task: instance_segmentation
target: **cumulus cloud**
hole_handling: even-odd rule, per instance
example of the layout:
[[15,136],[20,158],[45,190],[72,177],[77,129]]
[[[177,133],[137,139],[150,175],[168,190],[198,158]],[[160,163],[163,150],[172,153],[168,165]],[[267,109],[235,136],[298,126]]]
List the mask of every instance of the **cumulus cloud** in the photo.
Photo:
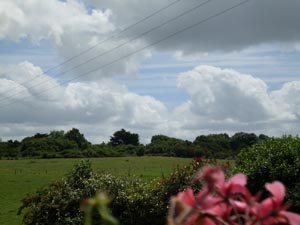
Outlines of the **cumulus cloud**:
[[[1,108],[0,122],[1,126],[0,137],[21,137],[36,132],[46,132],[52,129],[67,129],[78,126],[93,141],[106,140],[114,131],[123,127],[141,134],[144,141],[148,140],[154,134],[161,133],[182,138],[193,138],[200,133],[245,131],[271,133],[269,134],[297,133],[300,111],[300,82],[287,82],[279,89],[270,91],[267,83],[251,75],[244,74],[232,69],[225,69],[209,66],[199,66],[178,76],[178,87],[187,92],[190,98],[176,107],[174,111],[169,111],[162,102],[150,96],[138,95],[110,79],[113,75],[132,74],[138,73],[139,64],[153,52],[167,52],[170,56],[175,54],[176,60],[197,62],[199,59],[212,65],[223,62],[222,66],[227,67],[224,56],[230,56],[237,66],[241,51],[254,51],[243,63],[249,65],[249,60],[254,64],[261,62],[261,46],[269,46],[272,52],[276,43],[287,52],[299,50],[300,31],[298,27],[300,4],[296,1],[267,0],[263,1],[254,0],[232,11],[161,43],[153,49],[126,57],[133,52],[189,25],[212,15],[240,2],[240,0],[212,1],[196,11],[142,37],[124,44],[140,34],[201,3],[197,1],[179,1],[170,8],[119,36],[115,35],[124,28],[168,4],[173,0],[156,0],[145,2],[134,0],[121,1],[117,0],[88,0],[45,1],[33,0],[24,1],[12,0],[1,0],[0,5],[0,40],[11,43],[16,42],[29,41],[35,45],[52,44],[61,60],[66,60],[89,48],[94,48],[86,54],[67,63],[62,67],[46,75],[40,67],[26,61],[15,65],[0,68],[0,106],[15,100],[22,102]],[[264,56],[264,62],[276,69],[274,60]],[[115,36],[102,44],[97,44],[111,36]],[[273,55],[271,51],[263,55]],[[84,62],[84,66],[76,66]]]
[[[0,93],[3,98],[1,102],[3,104],[7,104],[11,101],[24,98],[30,98],[31,96],[35,96],[35,98],[41,100],[45,99],[54,101],[58,99],[61,95],[61,88],[56,80],[44,74],[41,68],[35,66],[31,63],[27,61],[23,61],[17,65],[11,65],[7,67],[0,68],[1,72],[0,77],[1,81],[0,85],[1,89],[1,93]],[[45,91],[53,88],[55,88],[55,91]]]
[[[279,90],[268,91],[268,85],[260,79],[231,69],[225,69],[209,66],[199,66],[190,71],[185,72],[178,75],[178,87],[186,91],[189,96],[188,100],[175,108],[174,111],[169,111],[163,103],[152,97],[135,94],[123,86],[110,79],[102,79],[98,82],[73,82],[63,86],[46,74],[38,67],[28,62],[24,62],[10,67],[11,74],[0,77],[0,100],[14,89],[22,91],[22,95],[17,95],[12,100],[21,101],[8,107],[2,107],[0,121],[1,126],[0,137],[18,138],[38,132],[47,132],[54,129],[62,129],[66,130],[76,126],[81,129],[92,142],[107,141],[109,137],[114,131],[123,128],[139,133],[143,142],[147,143],[153,134],[164,134],[181,138],[192,139],[202,133],[226,132],[231,133],[242,131],[280,135],[284,133],[296,134],[299,123],[300,83],[296,82],[285,83]],[[38,86],[36,90],[32,90],[23,81],[38,74],[40,80],[49,79],[59,88],[47,91],[41,96],[42,87]]]
[[[56,0],[52,1],[42,2],[38,0],[22,1],[17,1],[5,0],[0,2],[0,40],[15,41],[29,40],[35,44],[39,44],[43,41],[51,42],[56,49],[59,56],[64,60],[74,58],[54,73],[60,75],[61,79],[67,80],[73,78],[74,74],[78,75],[101,68],[97,73],[92,72],[85,76],[80,76],[80,80],[95,80],[118,74],[131,74],[136,73],[138,66],[138,62],[149,55],[149,51],[133,55],[127,58],[124,57],[144,45],[143,39],[137,39],[133,42],[128,41],[133,37],[121,36],[117,35],[119,30],[118,26],[111,22],[111,10],[108,8],[95,9],[90,10],[83,2],[74,0],[60,1]],[[80,57],[72,58],[84,51],[86,53]],[[113,62],[113,66],[105,66]],[[114,61],[119,58],[123,60],[118,61]],[[77,65],[82,64],[82,66]]]
[[288,82],[284,84],[280,90],[276,90],[272,92],[271,93],[271,97],[273,100],[275,102],[287,111],[294,114],[299,120],[300,118],[300,82],[298,81],[291,81],[293,82]]
[[87,32],[91,34],[104,34],[114,29],[113,24],[109,23],[110,10],[103,11],[99,10],[93,10],[89,15],[85,6],[77,1],[71,0],[65,2],[59,1],[52,1],[42,2],[37,0],[23,1],[2,0],[0,4],[0,19],[1,23],[0,34],[0,39],[10,39],[16,41],[27,37],[35,41],[39,41],[43,39],[53,39],[57,45],[61,45],[63,33],[69,33],[78,34]]
[[[17,41],[28,39],[37,44],[42,40],[51,41],[62,59],[69,59],[81,52],[94,46],[93,50],[65,64],[60,70],[56,70],[56,74],[64,73],[60,78],[66,80],[93,70],[100,69],[97,73],[92,72],[84,76],[77,77],[78,79],[91,81],[114,75],[131,74],[138,73],[139,63],[151,53],[151,49],[125,58],[125,56],[139,49],[189,25],[212,15],[240,2],[239,0],[219,1],[212,1],[194,12],[125,45],[129,40],[162,23],[203,2],[193,1],[181,1],[157,15],[125,32],[121,36],[116,35],[119,31],[172,2],[171,0],[155,0],[148,2],[142,2],[134,0],[129,0],[125,2],[114,0],[93,0],[85,1],[73,0],[61,1],[57,0],[44,2],[36,0],[25,1],[3,0],[0,4],[0,39]],[[216,51],[230,51],[239,50],[263,44],[278,42],[285,46],[294,46],[293,49],[298,49],[300,34],[298,27],[300,5],[297,1],[289,0],[288,4],[280,0],[270,0],[262,1],[254,0],[226,14],[209,21],[194,29],[187,31],[156,46],[156,51],[177,51],[177,58],[188,59],[206,55]],[[91,58],[95,59],[67,73],[70,69],[79,64],[86,62]],[[111,36],[115,37],[100,45],[96,45]],[[112,51],[110,50],[120,45],[122,46]],[[112,66],[105,66],[113,62]]]
[[285,83],[281,89],[269,92],[267,84],[263,81],[250,75],[240,73],[234,70],[229,69],[225,69],[209,66],[198,66],[192,70],[179,75],[178,80],[178,87],[184,89],[190,95],[190,99],[175,109],[174,116],[182,123],[176,124],[183,130],[189,130],[195,132],[196,130],[204,132],[213,131],[228,131],[231,133],[241,130],[246,131],[263,132],[275,135],[286,133],[295,133],[295,128],[298,123],[299,113],[299,98],[300,90],[299,82]]
[[262,120],[271,117],[275,115],[276,110],[267,93],[267,85],[261,80],[248,75],[241,74],[233,70],[227,69],[223,70],[219,68],[208,66],[200,66],[189,72],[181,74],[178,79],[178,86],[185,89],[191,95],[190,105],[191,111],[197,114],[207,116],[215,120],[234,120],[244,122],[248,122]]
[[[44,93],[41,98],[40,92],[46,87],[41,85],[32,90],[22,82],[32,76],[39,76],[39,79],[53,79],[47,75],[42,73],[40,68],[35,66],[27,62],[15,66],[15,68],[7,77],[0,77],[0,99],[8,103],[16,101],[8,107],[2,102],[0,123],[7,126],[7,128],[19,123],[31,127],[36,123],[36,128],[47,127],[48,131],[52,127],[68,127],[77,125],[80,127],[94,127],[101,134],[100,128],[108,136],[107,130],[119,129],[123,127],[133,130],[145,130],[145,133],[152,131],[165,123],[167,110],[163,103],[149,96],[141,96],[127,90],[127,88],[108,79],[102,79],[101,82],[74,82],[63,86],[53,80],[56,88],[50,89]],[[13,98],[10,89],[19,92]]]

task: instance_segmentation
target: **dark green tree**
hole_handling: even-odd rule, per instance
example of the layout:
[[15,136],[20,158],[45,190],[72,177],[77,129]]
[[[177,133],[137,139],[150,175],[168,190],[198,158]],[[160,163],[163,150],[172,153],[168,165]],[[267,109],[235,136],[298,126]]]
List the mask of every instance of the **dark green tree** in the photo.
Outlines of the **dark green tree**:
[[79,149],[86,149],[90,144],[85,138],[83,134],[81,134],[79,130],[75,128],[73,128],[65,134],[65,137],[70,140],[75,142],[78,146]]
[[262,134],[261,133],[258,137],[260,141],[263,141],[269,139],[270,137],[266,135]]
[[48,137],[48,134],[44,133],[46,134],[41,133],[37,133],[32,137],[35,138],[44,138]]
[[203,135],[197,136],[193,143],[193,144],[197,146],[198,151],[202,152],[205,157],[212,158],[232,158],[231,156],[230,137],[225,133],[221,133],[219,134],[215,134]]
[[65,134],[65,132],[63,130],[59,131],[58,131],[52,130],[54,131],[50,131],[49,137],[54,138],[64,138]]
[[235,134],[231,137],[230,143],[231,147],[234,151],[240,150],[244,148],[249,147],[255,144],[259,141],[259,139],[256,134],[252,133],[249,133],[239,132]]
[[135,133],[131,133],[131,132],[124,130],[126,129],[122,129],[120,130],[115,132],[110,138],[110,142],[112,146],[125,145],[139,145],[139,135]]

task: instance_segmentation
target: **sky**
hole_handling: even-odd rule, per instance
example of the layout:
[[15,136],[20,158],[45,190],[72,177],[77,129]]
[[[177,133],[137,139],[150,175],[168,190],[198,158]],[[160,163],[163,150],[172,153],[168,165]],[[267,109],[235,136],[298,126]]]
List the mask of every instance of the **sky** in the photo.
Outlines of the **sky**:
[[93,143],[107,142],[113,133],[122,128],[139,134],[142,143],[148,143],[156,133],[184,139],[193,140],[197,135],[224,132],[231,134],[241,131],[278,136],[289,134],[299,135],[300,115],[300,0],[151,0],[67,0],[63,1],[57,0],[0,0],[0,136],[1,140],[16,139],[20,140],[26,136],[57,130],[68,130],[76,126]]

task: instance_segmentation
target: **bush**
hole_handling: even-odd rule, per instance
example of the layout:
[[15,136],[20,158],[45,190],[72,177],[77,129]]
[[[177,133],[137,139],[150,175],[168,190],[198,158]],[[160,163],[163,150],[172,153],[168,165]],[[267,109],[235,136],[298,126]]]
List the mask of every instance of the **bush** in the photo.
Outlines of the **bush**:
[[28,196],[22,200],[22,206],[20,207],[19,214],[23,209],[27,209],[22,222],[29,225],[37,224],[50,225],[81,225],[85,215],[79,210],[79,204],[82,199],[94,195],[96,192],[96,187],[92,188],[96,181],[92,177],[90,163],[87,161],[81,161],[68,176],[66,181],[62,181],[53,183],[47,188],[37,191],[34,196]]
[[300,207],[300,197],[299,193],[300,187],[300,137],[285,136],[281,138],[271,138],[257,144],[247,149],[242,150],[237,159],[236,164],[235,172],[244,172],[248,177],[249,182],[248,182],[250,190],[254,192],[258,192],[258,188],[262,187],[264,183],[276,180],[283,182],[287,189],[287,200],[299,209]]
[[[34,225],[38,224],[47,225],[77,225],[84,223],[84,213],[80,211],[80,203],[85,199],[93,196],[99,191],[105,191],[111,196],[112,201],[110,206],[113,214],[120,219],[122,225],[165,225],[170,197],[178,192],[183,190],[191,184],[192,175],[203,165],[203,161],[195,161],[190,165],[183,168],[178,168],[169,176],[159,178],[149,183],[142,181],[138,178],[131,177],[131,179],[124,177],[119,177],[108,174],[97,174],[92,172],[90,163],[87,161],[83,161],[78,165],[76,165],[72,172],[68,175],[66,180],[53,183],[48,187],[38,191],[35,195],[24,198],[20,212],[26,208],[23,223],[26,225]],[[193,187],[200,187],[199,182]]]

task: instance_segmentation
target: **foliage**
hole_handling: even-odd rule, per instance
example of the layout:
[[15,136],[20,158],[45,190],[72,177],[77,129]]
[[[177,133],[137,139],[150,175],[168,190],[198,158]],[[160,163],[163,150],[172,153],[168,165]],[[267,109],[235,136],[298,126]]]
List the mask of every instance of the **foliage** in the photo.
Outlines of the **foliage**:
[[258,191],[258,187],[260,187],[265,183],[274,180],[278,180],[284,183],[287,189],[287,197],[288,201],[292,202],[295,207],[299,209],[300,207],[300,197],[299,193],[300,181],[300,137],[285,136],[280,138],[271,138],[257,144],[247,149],[242,150],[237,159],[235,171],[244,172],[248,177],[250,190],[254,192]]
[[201,149],[202,149],[203,154],[210,158],[227,158],[231,156],[232,154],[232,150],[230,144],[231,138],[226,134],[212,134],[208,135],[203,135],[196,137],[195,141],[193,143]]
[[[55,182],[48,187],[39,191],[35,195],[24,198],[21,210],[25,209],[24,224],[28,225],[39,224],[47,225],[82,224],[84,220],[84,216],[83,212],[79,210],[80,203],[85,199],[95,195],[99,191],[105,191],[112,197],[111,208],[113,214],[119,218],[123,225],[138,225],[142,224],[147,225],[159,225],[165,223],[169,201],[170,197],[190,185],[192,174],[202,166],[204,162],[200,161],[194,161],[193,164],[183,168],[178,168],[169,176],[164,177],[149,183],[142,181],[138,178],[133,178],[129,179],[102,173],[92,173],[90,163],[86,161],[83,161],[74,168],[65,181]],[[195,184],[198,188],[201,184]]]
[[288,212],[287,209],[289,206],[284,204],[285,187],[281,182],[277,181],[265,184],[265,188],[270,194],[270,196],[262,200],[257,196],[251,195],[249,191],[246,187],[247,179],[244,174],[236,174],[226,181],[223,171],[219,168],[206,166],[198,173],[197,177],[203,179],[203,188],[198,192],[194,194],[193,188],[189,188],[182,192],[178,193],[177,197],[173,197],[171,201],[171,205],[168,218],[168,225],[227,225],[231,224],[238,225],[246,225],[250,224],[263,225],[300,225],[300,215],[295,213]]
[[80,133],[78,129],[74,128],[73,128],[65,134],[65,138],[67,138],[67,139],[76,143],[79,149],[86,149],[90,144],[85,138],[83,134]]
[[110,142],[112,146],[125,145],[139,145],[139,135],[135,133],[131,133],[131,132],[124,130],[126,129],[122,129],[120,130],[115,132],[110,138]]
[[259,141],[259,137],[263,140],[267,139],[268,138],[264,135],[260,135],[258,138],[254,133],[248,133],[240,132],[235,134],[231,137],[230,144],[231,148],[235,151],[240,150],[247,147],[257,143]]
[[24,216],[23,223],[32,225],[34,224],[53,225],[82,224],[82,222],[84,215],[79,208],[79,202],[84,198],[94,195],[96,192],[93,187],[95,180],[91,178],[92,172],[89,161],[81,161],[69,175],[66,181],[57,182],[53,183],[47,188],[37,191],[36,195],[27,197],[22,200],[22,206],[20,207],[19,214],[24,208],[28,208],[28,209]]
[[48,133],[38,133],[30,137],[23,138],[22,142],[10,140],[6,142],[0,142],[0,158],[15,159],[20,157],[25,158],[72,158],[95,157],[112,157],[131,156],[135,155],[140,156],[147,155],[172,156],[188,158],[198,157],[202,156],[207,158],[230,159],[234,159],[241,149],[251,146],[256,143],[269,138],[264,134],[258,135],[240,132],[235,134],[231,137],[225,133],[219,134],[199,135],[193,142],[176,138],[169,137],[164,135],[155,135],[151,138],[151,142],[146,146],[139,143],[139,135],[122,129],[114,133],[111,137],[109,143],[93,144],[89,143],[84,136],[78,129],[73,128],[67,132],[61,131],[51,131]]
[[207,158],[230,159],[234,159],[239,151],[244,148],[251,146],[261,140],[264,140],[268,138],[266,135],[261,135],[258,137],[254,134],[240,132],[235,134],[231,137],[225,133],[223,134],[217,134],[201,135],[195,138],[193,142],[188,141],[170,137],[162,135],[156,135],[151,138],[151,143],[146,146],[146,154],[155,155],[161,155],[183,157],[197,157],[202,156]]
[[146,154],[157,155],[177,156],[182,157],[195,157],[194,153],[190,154],[188,154],[189,151],[187,150],[191,143],[191,142],[181,140],[181,139],[172,138],[167,136],[161,135],[156,135],[152,137],[151,142],[146,148]]
[[20,142],[15,140],[16,141],[10,140],[6,141],[8,142],[0,142],[0,158],[5,157],[10,159],[14,159],[18,158],[19,154],[20,154],[19,151]]
[[[75,164],[79,163],[81,159],[75,158],[77,159],[33,159],[11,160],[4,160],[0,161],[0,175],[1,179],[0,186],[0,225],[21,225],[22,216],[17,216],[17,210],[20,205],[20,200],[29,193],[34,194],[36,190],[47,186],[52,182],[67,178],[66,177],[66,173],[72,170]],[[169,157],[151,157],[147,156],[143,157],[120,157],[98,158],[93,158],[89,159],[92,163],[94,171],[101,174],[110,173],[116,176],[126,176],[126,179],[130,179],[137,176],[144,181],[148,182],[164,174],[169,174],[177,165],[181,167],[189,164],[192,160],[188,159]]]

